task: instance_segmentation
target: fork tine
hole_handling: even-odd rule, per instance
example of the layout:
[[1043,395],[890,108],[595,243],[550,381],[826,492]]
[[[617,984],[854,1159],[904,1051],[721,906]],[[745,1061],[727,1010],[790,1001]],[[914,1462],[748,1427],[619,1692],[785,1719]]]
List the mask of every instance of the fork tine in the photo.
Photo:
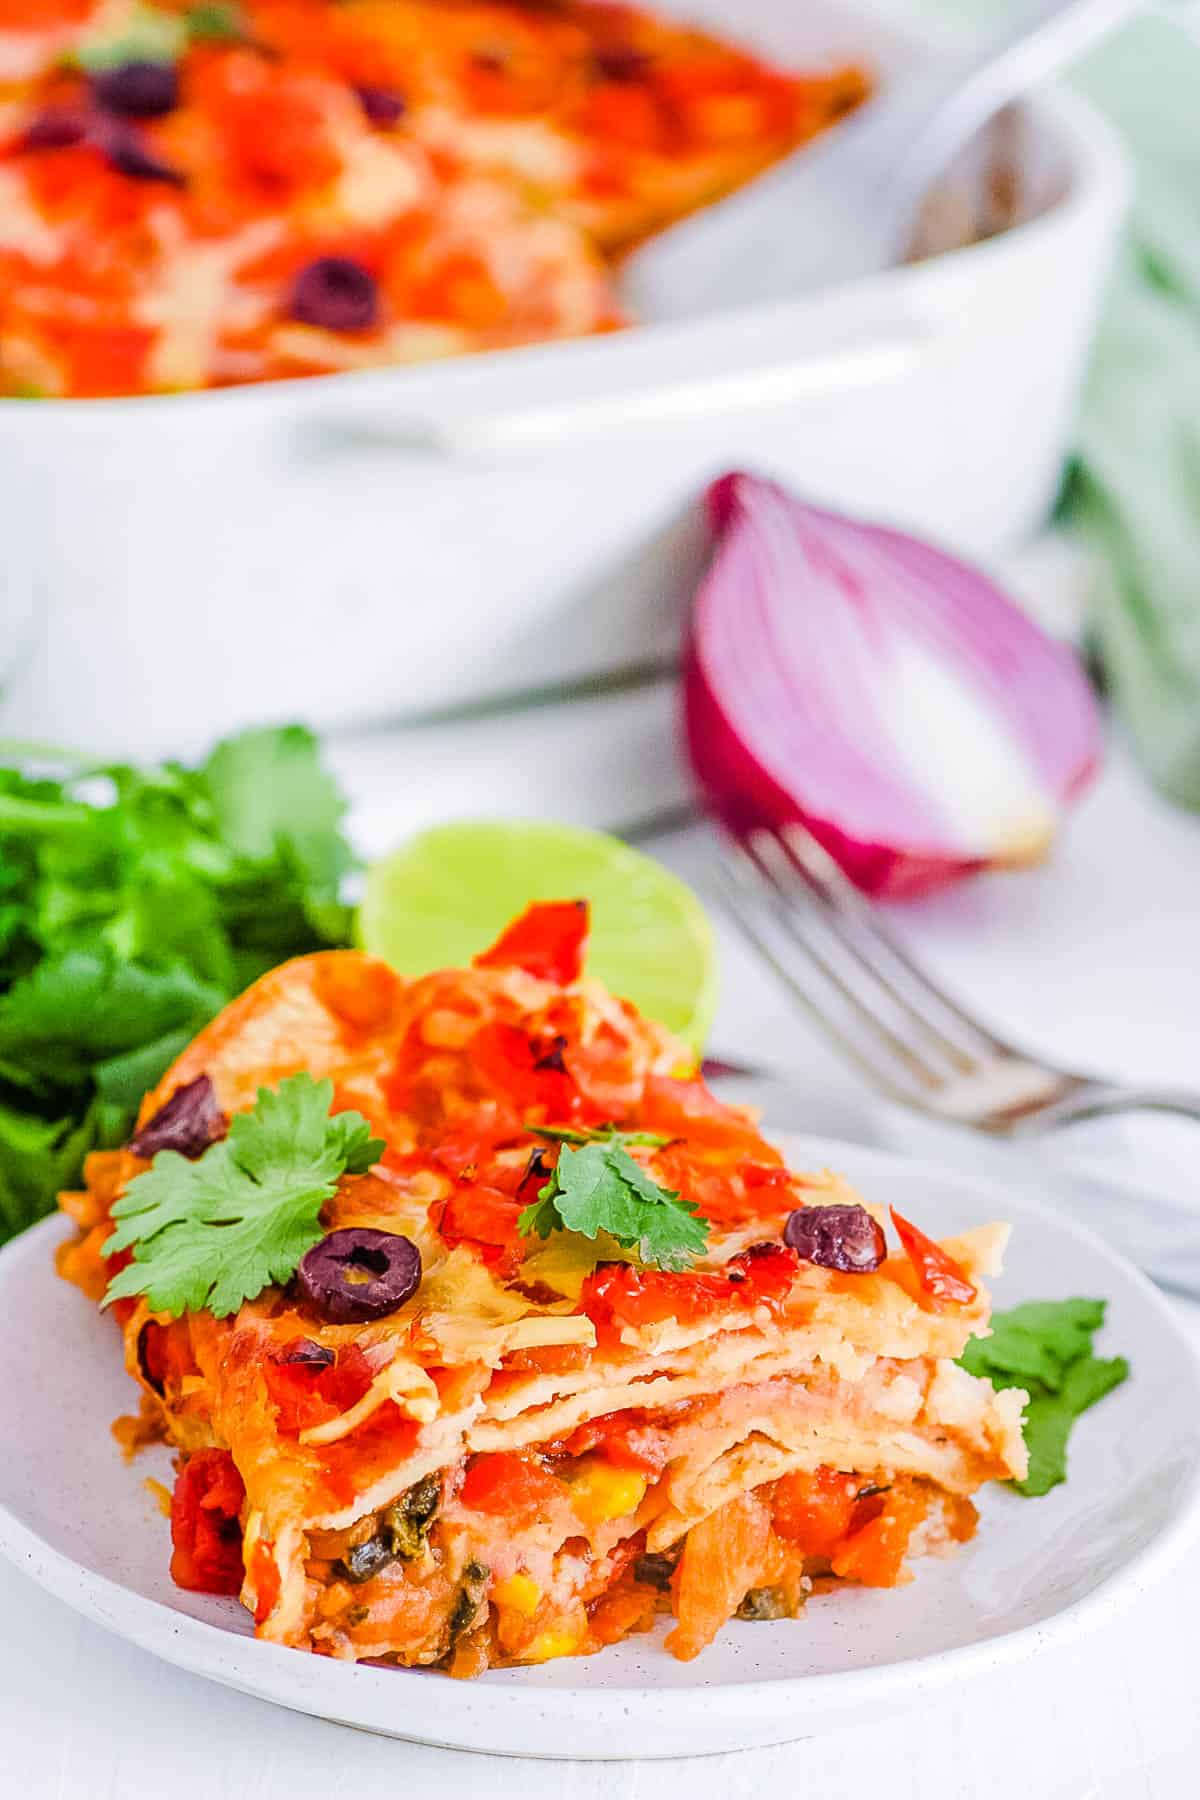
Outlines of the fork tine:
[[742,851],[766,883],[774,916],[809,961],[815,962],[860,1020],[896,1059],[904,1062],[927,1090],[942,1084],[946,1077],[946,1062],[955,1062],[935,1034],[925,1033],[922,1022],[890,994],[886,984],[879,982],[834,919],[797,880],[796,873],[776,837],[770,832],[753,832],[742,845]]
[[[800,931],[795,908],[772,878],[744,847],[732,846],[717,863],[727,905],[736,924],[794,994],[869,1079],[907,1105],[923,1104],[940,1083],[940,1077],[871,1010]],[[816,993],[804,977],[816,971],[823,978],[843,1016],[830,1009],[827,996]],[[803,958],[781,952],[779,938],[799,944]],[[867,1037],[844,1020],[846,1012],[867,1027]],[[766,929],[765,919],[772,919],[774,930]]]
[[[876,912],[817,839],[802,826],[792,823],[771,834],[782,846],[791,865],[826,911],[832,929],[838,929],[876,980],[907,1013],[938,1039],[964,1073],[975,1068],[980,1053],[987,1056],[1012,1054],[1012,1049],[964,1010],[909,954],[877,917]],[[974,1048],[947,1034],[948,1024],[961,1031]],[[929,1010],[931,1006],[943,1018],[941,1025]],[[898,973],[904,986],[895,985]]]

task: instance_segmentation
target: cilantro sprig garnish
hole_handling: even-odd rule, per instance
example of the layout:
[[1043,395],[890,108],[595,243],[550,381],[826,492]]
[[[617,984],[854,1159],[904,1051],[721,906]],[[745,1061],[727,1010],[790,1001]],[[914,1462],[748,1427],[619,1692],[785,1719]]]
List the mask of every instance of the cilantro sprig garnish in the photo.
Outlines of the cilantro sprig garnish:
[[992,1336],[970,1341],[959,1361],[971,1374],[988,1377],[996,1388],[1022,1387],[1031,1395],[1023,1426],[1030,1466],[1025,1480],[1010,1484],[1025,1497],[1041,1497],[1067,1479],[1067,1442],[1076,1419],[1128,1377],[1129,1365],[1124,1357],[1098,1358],[1093,1353],[1093,1338],[1104,1322],[1106,1304],[1102,1299],[1075,1298],[1058,1301],[1029,1302],[991,1316]]
[[591,1143],[616,1140],[625,1147],[636,1146],[661,1148],[677,1140],[665,1134],[646,1131],[623,1131],[610,1123],[599,1127],[585,1129],[545,1126],[528,1126],[531,1134],[555,1143],[579,1146]]
[[547,1238],[556,1230],[569,1231],[594,1240],[603,1232],[623,1248],[634,1250],[645,1265],[672,1271],[684,1269],[706,1247],[709,1222],[699,1215],[695,1204],[659,1185],[630,1154],[629,1145],[659,1147],[670,1141],[652,1133],[625,1133],[609,1128],[588,1132],[536,1128],[536,1134],[561,1144],[556,1166],[534,1202],[518,1216],[520,1233]]
[[145,1295],[153,1311],[175,1315],[205,1309],[222,1319],[272,1284],[288,1281],[309,1249],[324,1236],[319,1215],[343,1174],[366,1173],[385,1148],[360,1113],[351,1111],[330,1115],[334,1084],[301,1073],[282,1080],[276,1089],[260,1088],[253,1110],[233,1115],[227,1136],[192,1161],[174,1151],[159,1151],[150,1169],[133,1179],[112,1209],[118,1227],[103,1246],[106,1257],[131,1248],[134,1259],[114,1276],[103,1299],[105,1307],[118,1298]]

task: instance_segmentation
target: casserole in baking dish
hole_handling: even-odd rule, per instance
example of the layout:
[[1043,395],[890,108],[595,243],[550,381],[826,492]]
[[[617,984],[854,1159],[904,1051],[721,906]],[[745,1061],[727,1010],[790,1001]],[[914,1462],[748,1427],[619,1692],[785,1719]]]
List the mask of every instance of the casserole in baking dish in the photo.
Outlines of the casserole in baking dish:
[[40,0],[24,29],[0,29],[0,394],[45,396],[165,392],[396,364],[602,331],[623,322],[610,261],[649,232],[722,195],[850,110],[866,94],[866,78],[854,65],[791,75],[713,35],[607,0],[248,0],[203,10],[171,0]]
[[[733,313],[401,367],[145,398],[0,402],[0,517],[8,592],[33,596],[45,623],[39,650],[7,697],[6,728],[112,750],[172,750],[266,714],[338,727],[458,705],[671,658],[704,547],[692,505],[707,481],[731,467],[758,469],[830,505],[876,515],[982,556],[1020,540],[1045,517],[1060,478],[1090,334],[1129,187],[1125,158],[1100,119],[1074,98],[1050,95],[1023,114],[1006,153],[1022,194],[1021,223],[982,242],[832,292]],[[662,0],[656,11],[742,42],[775,66],[808,70],[865,67],[879,82],[935,53],[925,39],[818,0],[796,9],[764,0]]]

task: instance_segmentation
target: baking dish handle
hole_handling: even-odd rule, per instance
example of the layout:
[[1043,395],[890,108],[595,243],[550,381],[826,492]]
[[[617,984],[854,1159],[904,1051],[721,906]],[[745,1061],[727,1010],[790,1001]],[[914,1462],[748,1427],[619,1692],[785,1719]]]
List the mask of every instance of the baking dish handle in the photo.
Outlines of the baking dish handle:
[[[722,417],[826,402],[848,389],[898,379],[929,355],[940,334],[935,322],[891,298],[883,305],[847,295],[845,306],[832,306],[824,295],[819,308],[791,305],[673,327],[660,327],[537,352],[507,352],[478,363],[472,358],[440,370],[442,393],[414,416],[410,385],[405,416],[379,405],[325,422],[354,439],[436,456],[475,457],[547,449]],[[446,396],[446,375],[458,377]],[[577,366],[564,365],[564,352]]]

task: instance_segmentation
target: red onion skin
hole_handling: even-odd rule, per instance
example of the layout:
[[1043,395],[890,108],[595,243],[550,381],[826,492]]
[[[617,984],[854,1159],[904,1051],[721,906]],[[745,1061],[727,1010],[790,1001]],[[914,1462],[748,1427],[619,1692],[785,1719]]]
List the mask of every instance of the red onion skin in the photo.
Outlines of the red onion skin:
[[[915,899],[996,865],[1003,859],[960,856],[940,849],[866,840],[849,835],[836,821],[805,805],[774,778],[745,743],[726,714],[706,668],[694,610],[684,653],[683,682],[683,728],[690,762],[709,809],[738,837],[755,827],[778,828],[790,823],[802,823],[865,894],[880,899]],[[733,472],[712,484],[705,499],[719,554],[724,536],[740,524],[739,484],[758,479]],[[1099,738],[1097,726],[1095,747],[1057,794],[1061,803],[1072,799],[1087,785],[1099,763]],[[898,535],[872,527],[872,535],[884,540]],[[1021,866],[1015,857],[1006,866]]]

